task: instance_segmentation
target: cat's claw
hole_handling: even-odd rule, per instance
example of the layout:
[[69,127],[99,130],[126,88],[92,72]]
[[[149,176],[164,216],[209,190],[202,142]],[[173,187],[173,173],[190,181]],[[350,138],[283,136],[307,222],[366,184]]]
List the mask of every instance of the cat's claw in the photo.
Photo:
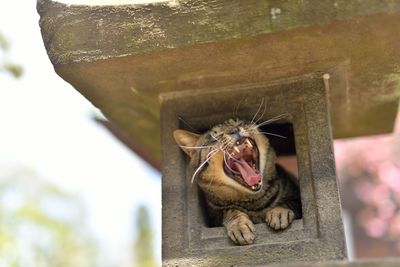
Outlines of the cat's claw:
[[295,217],[295,216],[294,212],[290,209],[281,207],[276,207],[267,211],[266,217],[266,221],[269,226],[275,230],[281,230],[287,228],[291,223]]
[[233,220],[226,224],[225,225],[227,232],[228,235],[235,244],[242,245],[248,245],[253,244],[254,241],[256,236],[256,230],[254,225],[249,218],[245,217],[244,215]]
[[236,225],[232,227],[232,228],[228,230],[228,235],[235,244],[244,245],[248,245],[253,244],[256,235],[255,234],[251,228],[251,226],[254,227],[254,225],[246,224],[242,224],[240,225]]

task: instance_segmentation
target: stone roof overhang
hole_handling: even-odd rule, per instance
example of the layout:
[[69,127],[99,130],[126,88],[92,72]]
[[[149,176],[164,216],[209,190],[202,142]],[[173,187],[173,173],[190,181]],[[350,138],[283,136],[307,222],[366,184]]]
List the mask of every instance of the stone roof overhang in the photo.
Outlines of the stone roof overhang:
[[338,138],[385,133],[392,130],[398,107],[400,92],[400,1],[384,0],[345,1],[315,0],[292,1],[258,0],[243,1],[237,0],[183,0],[134,5],[114,5],[98,6],[68,5],[49,0],[39,0],[37,5],[44,44],[56,72],[96,106],[111,120],[145,148],[156,160],[160,159],[160,108],[165,94],[178,93],[185,91],[196,93],[207,89],[275,80],[317,71],[330,74],[329,95],[331,118],[334,137]]

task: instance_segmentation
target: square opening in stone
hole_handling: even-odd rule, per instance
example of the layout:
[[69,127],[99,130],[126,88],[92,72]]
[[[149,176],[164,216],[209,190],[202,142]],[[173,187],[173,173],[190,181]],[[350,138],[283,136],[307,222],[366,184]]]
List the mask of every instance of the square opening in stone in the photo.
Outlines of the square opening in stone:
[[[277,162],[287,171],[298,179],[299,172],[297,163],[296,142],[296,136],[295,127],[299,125],[297,118],[287,110],[282,109],[281,105],[275,105],[275,94],[271,92],[271,95],[263,96],[264,100],[262,102],[259,97],[255,99],[249,98],[248,96],[240,98],[244,102],[249,104],[235,111],[235,117],[245,121],[252,121],[252,120],[260,105],[264,101],[272,103],[272,105],[268,106],[264,114],[259,120],[260,122],[279,117],[281,118],[259,128],[259,131],[271,133],[266,135],[271,145],[274,149],[277,155]],[[189,158],[185,153],[181,152],[179,156],[184,163],[183,167],[185,171],[184,183],[186,188],[186,199],[188,206],[188,219],[192,240],[194,244],[198,244],[197,239],[212,241],[214,246],[225,247],[234,247],[236,246],[228,237],[224,226],[220,224],[214,224],[208,214],[203,193],[196,183],[191,183],[193,171],[189,165]],[[175,119],[179,121],[178,128],[202,134],[214,126],[234,117],[233,107],[225,109],[221,107],[220,112],[202,116],[202,114],[190,114],[180,113]],[[257,234],[256,243],[271,243],[290,238],[300,239],[304,234],[304,223],[303,218],[294,220],[287,229],[280,231],[273,230],[264,222],[255,223]],[[315,215],[308,213],[307,216],[312,219]],[[302,194],[302,187],[300,183],[300,194]],[[283,136],[288,138],[277,137]]]
[[[238,264],[262,264],[283,261],[294,257],[300,260],[325,259],[336,259],[345,257],[342,223],[332,147],[326,89],[321,75],[317,73],[273,82],[204,90],[171,93],[162,96],[162,109],[161,113],[163,169],[162,191],[163,205],[163,260],[168,263],[195,264],[215,266],[215,263],[227,265]],[[259,106],[261,99],[265,99],[266,108],[261,119],[268,119],[286,113],[288,117],[276,122],[261,130],[285,135],[287,131],[290,137],[287,146],[282,140],[270,138],[272,146],[276,147],[280,162],[291,161],[294,166],[291,170],[298,173],[302,210],[302,219],[294,221],[289,228],[282,231],[273,231],[265,223],[255,224],[257,235],[254,245],[238,247],[227,236],[224,226],[211,227],[203,213],[204,209],[201,205],[201,196],[196,185],[192,184],[186,156],[177,145],[173,137],[174,130],[188,128],[179,118],[183,118],[195,129],[201,132],[232,117],[238,117],[243,120],[251,121]],[[238,116],[233,115],[233,111],[237,111]],[[238,102],[242,103],[238,109]]]

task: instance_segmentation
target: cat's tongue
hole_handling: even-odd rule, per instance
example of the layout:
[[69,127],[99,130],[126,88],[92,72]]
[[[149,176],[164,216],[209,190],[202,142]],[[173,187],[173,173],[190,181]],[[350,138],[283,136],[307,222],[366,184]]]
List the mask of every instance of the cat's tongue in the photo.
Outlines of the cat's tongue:
[[240,158],[240,162],[235,161],[234,164],[241,174],[242,177],[246,183],[250,186],[256,185],[257,184],[261,182],[261,174],[256,172],[243,158]]

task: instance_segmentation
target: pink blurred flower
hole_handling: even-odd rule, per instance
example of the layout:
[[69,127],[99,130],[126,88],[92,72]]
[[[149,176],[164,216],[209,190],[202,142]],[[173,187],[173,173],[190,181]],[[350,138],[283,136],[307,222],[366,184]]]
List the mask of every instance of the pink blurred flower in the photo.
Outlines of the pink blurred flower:
[[383,220],[379,218],[373,218],[365,223],[365,229],[368,235],[376,238],[384,236],[388,228],[388,224]]
[[378,217],[384,220],[388,220],[392,218],[395,214],[396,210],[396,206],[395,205],[391,200],[387,200],[387,201],[382,202],[380,206],[378,208]]
[[398,193],[400,193],[400,169],[395,166],[391,161],[388,161],[381,163],[378,167],[377,173],[380,180],[387,185],[393,190]]
[[395,241],[398,249],[400,252],[400,112],[396,121],[393,134],[361,138],[357,138],[344,140],[335,140],[334,144],[336,164],[339,176],[343,183],[346,179],[347,180],[353,193],[363,204],[363,206],[356,215],[356,220],[368,236],[376,238],[384,238],[388,240]]

